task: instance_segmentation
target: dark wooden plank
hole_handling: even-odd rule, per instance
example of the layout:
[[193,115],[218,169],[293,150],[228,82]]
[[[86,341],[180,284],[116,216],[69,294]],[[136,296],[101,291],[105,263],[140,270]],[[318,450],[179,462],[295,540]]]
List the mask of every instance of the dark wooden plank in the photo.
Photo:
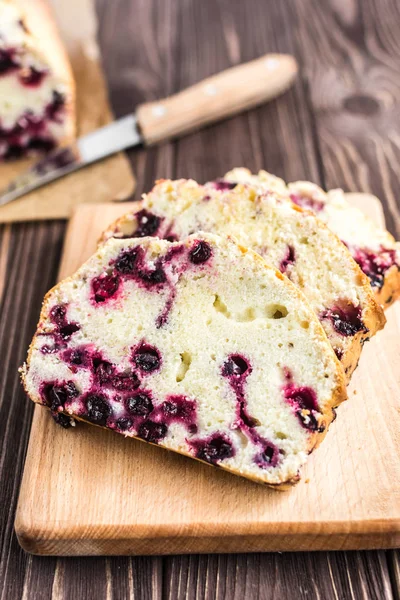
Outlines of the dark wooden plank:
[[398,30],[400,19],[400,4],[395,0],[382,0],[378,3],[373,0],[322,2],[318,0],[306,0],[294,3],[297,23],[295,33],[303,64],[303,76],[307,81],[310,93],[310,99],[320,143],[325,180],[328,187],[341,186],[348,191],[363,191],[375,193],[384,203],[386,216],[389,227],[399,238],[400,232],[399,175],[400,153],[400,113],[399,109],[400,85],[399,72],[400,68]]
[[154,577],[155,572],[161,573],[161,559],[153,558],[144,558],[115,557],[111,558],[70,558],[58,559],[53,588],[53,599],[61,598],[72,599],[82,598],[86,600],[113,599],[153,600],[161,597],[161,578]]
[[165,600],[239,600],[243,598],[261,598],[265,600],[277,600],[283,598],[292,598],[308,600],[333,598],[340,599],[351,598],[355,600],[392,599],[391,586],[384,552],[337,552],[333,553],[270,554],[173,557],[165,559],[164,596]]
[[[192,177],[202,182],[220,176],[234,166],[246,166],[254,171],[263,168],[292,180],[306,176],[314,180],[319,181],[318,166],[313,149],[314,143],[307,105],[302,85],[300,81],[291,91],[278,99],[243,115],[238,116],[191,135],[177,142],[176,177]],[[192,31],[191,36],[181,36],[181,56],[178,66],[180,87],[186,87],[209,75],[229,67],[238,62],[251,60],[267,52],[284,52],[295,53],[287,3],[269,3],[268,7],[258,0],[248,0],[245,4],[241,2],[219,2],[216,12],[214,0],[205,0],[201,3],[191,0],[181,4],[180,17],[180,31]]]
[[[50,224],[35,223],[12,226],[10,237],[6,244],[6,259],[2,256],[4,291],[1,307],[0,330],[0,350],[2,373],[0,381],[0,504],[2,508],[0,512],[0,599],[23,597],[24,581],[32,576],[31,561],[19,547],[14,534],[13,526],[15,509],[31,420],[32,408],[27,401],[20,384],[17,369],[25,357],[27,348],[36,325],[43,295],[54,282],[60,254],[64,227],[61,223],[55,222]],[[52,571],[45,566],[41,572],[45,574],[39,586],[43,595],[51,580],[47,577]],[[3,228],[3,235],[8,235],[9,228]]]
[[394,600],[400,600],[400,553],[398,550],[388,552],[388,563],[389,571],[391,582],[393,592]]
[[[156,177],[192,176],[202,181],[218,176],[234,166],[263,167],[292,180],[306,177],[319,182],[378,193],[386,203],[390,226],[394,232],[399,221],[396,205],[399,120],[396,97],[399,9],[396,0],[334,1],[302,0],[265,3],[261,0],[201,0],[146,0],[95,0],[101,20],[100,39],[113,105],[119,116],[131,111],[138,102],[162,97],[219,70],[271,50],[294,52],[303,64],[303,76],[293,90],[277,101],[175,143],[148,150],[131,151],[131,158],[138,180],[137,197],[149,188]],[[13,534],[13,517],[32,411],[19,386],[16,370],[23,358],[36,323],[43,294],[55,280],[63,228],[58,222],[3,228],[0,261],[0,289],[8,290],[2,302],[0,324],[0,352],[3,376],[0,385],[0,505],[7,509],[0,511],[0,599],[29,598],[179,598],[392,598],[388,576],[398,591],[398,554],[390,553],[390,574],[384,552],[175,557],[167,558],[60,559],[29,557],[21,553]],[[371,122],[377,134],[370,140]],[[342,114],[352,117],[350,121],[341,122]],[[377,113],[373,101],[379,91]],[[327,76],[333,67],[333,84]],[[338,93],[345,89],[345,98]]]
[[[177,54],[179,37],[177,16],[179,4],[176,0],[153,0],[146,2],[123,0],[95,0],[99,18],[99,39],[104,67],[109,85],[112,105],[117,116],[125,115],[133,111],[137,104],[169,95],[177,90]],[[128,153],[137,179],[135,197],[139,198],[142,193],[148,191],[157,177],[174,177],[175,147],[171,142],[151,149],[134,149]]]
[[46,600],[52,597],[56,599],[60,597],[58,588],[59,572],[56,558],[47,558],[43,560],[34,556],[26,555],[26,564],[23,581],[23,588],[21,596],[21,600],[27,600],[33,598],[40,600]]
[[[347,190],[372,192],[380,198],[383,204],[388,228],[396,237],[400,237],[400,109],[400,45],[398,35],[398,27],[400,20],[400,3],[396,0],[364,0],[350,3],[345,0],[323,3],[318,0],[306,0],[295,3],[297,44],[303,59],[303,75],[307,82],[310,93],[309,98],[315,120],[315,127],[319,137],[324,181],[328,187],[342,187]],[[391,568],[392,582],[396,597],[400,597],[399,552],[394,550],[388,554]]]

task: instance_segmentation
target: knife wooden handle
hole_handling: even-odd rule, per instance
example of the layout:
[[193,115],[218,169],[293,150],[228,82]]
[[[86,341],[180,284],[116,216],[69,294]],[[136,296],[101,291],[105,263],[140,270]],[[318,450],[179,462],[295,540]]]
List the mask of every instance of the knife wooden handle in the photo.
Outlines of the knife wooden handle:
[[281,54],[269,54],[247,63],[236,66],[216,75],[210,77],[174,95],[158,101],[139,105],[136,112],[138,123],[146,145],[150,145],[185,134],[206,125],[223,119],[265,102],[279,95],[289,87],[297,74],[297,64],[293,56]]

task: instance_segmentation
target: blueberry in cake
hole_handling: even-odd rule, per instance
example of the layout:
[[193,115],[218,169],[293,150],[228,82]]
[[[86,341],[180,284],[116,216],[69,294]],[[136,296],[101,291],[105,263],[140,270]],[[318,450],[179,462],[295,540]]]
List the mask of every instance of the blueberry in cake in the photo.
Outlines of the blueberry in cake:
[[257,175],[252,175],[249,170],[242,168],[237,168],[228,173],[220,180],[213,184],[218,187],[225,185],[235,187],[236,182],[254,186],[259,191],[274,190],[283,196],[288,198],[297,205],[313,211],[343,242],[348,248],[354,259],[368,277],[377,301],[385,308],[389,307],[400,295],[400,245],[387,230],[376,225],[360,210],[349,203],[346,199],[343,190],[337,189],[325,192],[318,186],[310,182],[300,181],[286,185],[282,180],[264,171],[260,171]]
[[[334,409],[346,396],[343,371],[314,312],[301,292],[277,270],[268,266],[260,256],[229,238],[197,232],[183,241],[171,242],[150,237],[131,239],[110,239],[71,277],[61,282],[46,295],[37,330],[21,373],[25,389],[32,400],[45,406],[68,425],[71,417],[155,444],[265,484],[282,487],[296,482],[308,455],[323,438],[334,416]],[[143,227],[152,221],[143,219]]]
[[103,235],[103,240],[113,236],[125,238],[152,235],[169,240],[180,240],[199,230],[234,236],[242,244],[253,249],[284,274],[303,291],[320,320],[331,343],[349,379],[357,364],[363,343],[383,327],[385,320],[382,309],[375,300],[368,280],[342,243],[312,212],[304,210],[272,190],[260,193],[250,186],[234,186],[233,191],[225,185],[202,186],[191,180],[159,181],[152,191],[142,199],[134,211],[127,214],[113,224]]
[[48,151],[59,145],[67,144],[73,139],[75,127],[75,95],[73,78],[67,56],[48,8],[42,0],[0,0],[0,160],[15,159],[32,153]]

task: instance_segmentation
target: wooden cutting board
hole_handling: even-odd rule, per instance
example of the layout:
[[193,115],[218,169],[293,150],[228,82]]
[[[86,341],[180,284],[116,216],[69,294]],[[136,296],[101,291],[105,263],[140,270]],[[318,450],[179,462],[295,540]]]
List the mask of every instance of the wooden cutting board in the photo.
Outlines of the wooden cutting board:
[[[339,408],[337,418],[321,447],[310,458],[301,482],[289,492],[278,492],[153,446],[84,424],[66,431],[56,425],[46,410],[36,405],[17,512],[15,528],[20,544],[31,553],[55,555],[151,554],[386,548],[400,545],[400,303],[389,309],[387,327],[367,344],[349,390],[349,401]],[[93,252],[99,233],[114,219],[128,209],[127,205],[83,205],[77,208],[68,230],[60,272],[60,279],[70,274]],[[383,222],[382,208],[375,197],[356,197],[351,199],[379,222]]]
[[[122,152],[37,190],[11,203],[0,208],[0,223],[41,219],[69,218],[75,205],[84,202],[109,202],[113,200],[124,200],[132,194],[135,188],[135,180],[127,158]],[[97,26],[93,0],[47,0],[53,10],[54,16],[70,58],[76,84],[77,100],[77,120],[78,136],[88,133],[112,121],[113,117],[109,103],[106,85],[100,62],[100,52],[97,44],[96,35]],[[0,189],[4,189],[15,177],[33,164],[36,159],[26,159],[0,164]],[[28,0],[32,2],[40,2],[43,0]]]

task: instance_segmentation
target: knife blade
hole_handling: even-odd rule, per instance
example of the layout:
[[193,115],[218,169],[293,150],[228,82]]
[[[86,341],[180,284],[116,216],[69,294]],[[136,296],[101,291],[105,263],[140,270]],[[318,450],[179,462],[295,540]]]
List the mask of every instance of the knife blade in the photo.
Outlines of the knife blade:
[[44,185],[115,153],[140,144],[143,140],[138,130],[136,117],[132,114],[113,122],[78,139],[73,145],[52,151],[28,170],[17,177],[13,181],[0,196],[0,206],[7,204],[20,197]]
[[80,138],[71,146],[57,149],[48,154],[27,171],[18,176],[0,195],[0,207],[42,186],[115,153],[142,144],[147,146],[178,137],[205,126],[261,104],[283,93],[292,83],[297,73],[297,64],[293,56],[280,54],[268,54],[255,60],[230,68],[168,98],[139,105],[135,114],[130,114]]

